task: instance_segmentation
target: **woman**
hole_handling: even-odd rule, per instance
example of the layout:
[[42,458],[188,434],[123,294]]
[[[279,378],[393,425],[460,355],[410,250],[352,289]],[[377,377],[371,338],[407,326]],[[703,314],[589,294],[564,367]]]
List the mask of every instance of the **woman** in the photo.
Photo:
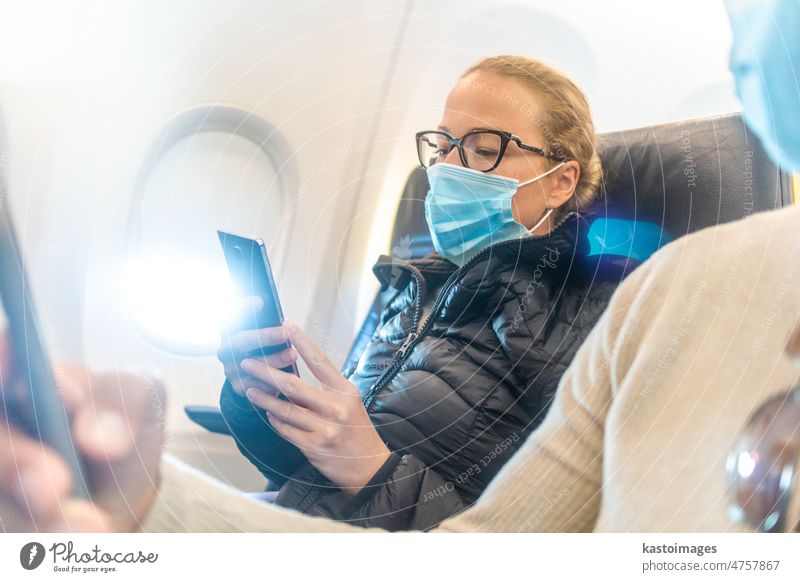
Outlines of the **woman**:
[[[240,449],[280,490],[275,503],[311,514],[394,530],[428,529],[475,501],[492,478],[543,419],[564,370],[607,303],[613,288],[582,279],[576,266],[586,251],[585,224],[577,212],[591,202],[602,174],[586,97],[565,75],[539,62],[516,55],[485,58],[467,71],[449,94],[438,130],[417,133],[419,157],[429,176],[426,214],[436,252],[419,260],[380,262],[373,269],[381,283],[384,307],[379,326],[350,378],[346,380],[295,326],[241,332],[227,339],[219,351],[227,376],[221,399],[222,410]],[[308,364],[323,387],[319,389],[279,369],[295,363],[298,354],[291,348],[255,359],[246,354],[288,342],[316,353]]]

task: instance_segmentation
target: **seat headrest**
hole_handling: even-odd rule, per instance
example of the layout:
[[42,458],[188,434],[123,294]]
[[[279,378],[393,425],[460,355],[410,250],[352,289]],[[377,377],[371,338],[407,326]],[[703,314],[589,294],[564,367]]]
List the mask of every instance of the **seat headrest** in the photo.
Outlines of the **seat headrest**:
[[421,166],[411,172],[404,188],[399,205],[392,235],[392,242],[391,255],[402,259],[419,258],[433,251],[433,245],[425,215],[424,203],[429,187],[426,171]]
[[777,208],[791,202],[791,177],[782,171],[771,161],[756,138],[743,122],[740,114],[730,114],[604,134],[599,136],[598,147],[602,161],[604,177],[599,196],[588,215],[655,223],[672,239],[711,226],[743,218],[754,212]]
[[[598,135],[598,147],[603,166],[603,178],[596,201],[583,212],[590,224],[589,236],[593,254],[624,259],[627,268],[644,260],[660,246],[685,234],[707,227],[743,218],[755,212],[778,208],[791,203],[791,177],[775,165],[743,122],[740,114],[727,114]],[[401,199],[392,239],[392,253],[402,258],[415,258],[431,252],[432,246],[424,212],[424,199],[428,189],[427,175],[423,169],[417,168],[411,173]]]

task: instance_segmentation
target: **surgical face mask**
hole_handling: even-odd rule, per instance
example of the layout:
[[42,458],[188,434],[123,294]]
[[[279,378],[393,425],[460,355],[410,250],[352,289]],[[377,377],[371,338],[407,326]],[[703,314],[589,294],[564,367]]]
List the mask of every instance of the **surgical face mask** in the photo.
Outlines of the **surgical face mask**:
[[743,116],[749,127],[757,134],[770,156],[786,170],[800,170],[800,42],[796,33],[800,28],[800,3],[796,0],[727,0],[726,5],[730,18],[733,35],[733,45],[730,58],[730,67],[735,78],[737,93],[743,107]]
[[430,188],[425,201],[426,217],[436,251],[461,267],[482,250],[496,243],[527,237],[549,217],[553,209],[548,209],[536,225],[529,230],[514,220],[512,210],[512,199],[519,187],[535,182],[550,174],[562,166],[563,162],[546,172],[520,184],[516,179],[492,175],[453,164],[441,163],[430,166],[427,171]]

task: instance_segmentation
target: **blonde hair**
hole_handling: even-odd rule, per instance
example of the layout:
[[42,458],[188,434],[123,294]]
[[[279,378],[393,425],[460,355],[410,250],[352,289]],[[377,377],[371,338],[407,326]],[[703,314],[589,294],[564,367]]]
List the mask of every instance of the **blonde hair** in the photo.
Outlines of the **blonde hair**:
[[483,59],[472,66],[463,74],[462,78],[479,71],[490,73],[516,80],[533,90],[545,100],[544,111],[533,120],[548,142],[545,150],[563,159],[577,161],[580,167],[580,177],[572,199],[553,212],[556,220],[572,210],[582,210],[595,198],[602,176],[602,167],[596,146],[596,136],[588,102],[580,88],[562,72],[537,60],[515,55],[502,55]]

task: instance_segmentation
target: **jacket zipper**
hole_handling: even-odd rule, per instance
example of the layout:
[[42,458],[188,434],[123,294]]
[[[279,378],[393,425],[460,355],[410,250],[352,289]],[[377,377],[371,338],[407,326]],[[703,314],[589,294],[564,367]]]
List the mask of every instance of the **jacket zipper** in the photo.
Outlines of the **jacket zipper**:
[[[433,307],[430,313],[421,327],[414,326],[414,330],[408,335],[399,349],[395,353],[391,364],[372,386],[364,399],[364,405],[368,412],[371,405],[377,395],[393,377],[405,360],[405,356],[414,346],[417,342],[427,331],[429,324],[440,307],[442,299],[450,289],[456,280],[455,276],[461,271],[459,270],[449,276],[436,299]],[[471,260],[465,266],[469,265]]]
[[[398,351],[394,354],[392,363],[376,381],[364,398],[363,403],[368,412],[377,395],[391,380],[405,361],[407,355],[425,335],[429,331],[430,325],[441,307],[441,303],[454,284],[459,280],[460,276],[467,272],[471,266],[486,253],[512,244],[519,244],[519,240],[515,239],[496,244],[481,251],[451,275],[446,281],[437,297],[433,307],[425,321],[419,329],[414,325],[415,330],[408,335]],[[561,219],[549,233],[544,235],[532,236],[533,239],[539,239],[551,236],[573,214],[571,213]],[[419,315],[415,311],[415,322]]]
[[421,274],[418,269],[410,265],[400,265],[399,267],[409,272],[415,282],[417,287],[417,291],[415,303],[414,314],[412,318],[412,330],[416,331],[422,314],[422,306],[424,299],[422,296],[424,286],[421,280]]
[[[422,326],[413,325],[414,330],[408,335],[399,349],[395,353],[391,364],[372,386],[364,399],[364,405],[368,412],[371,405],[378,394],[394,376],[406,359],[406,356],[427,332],[446,295],[463,274],[489,249],[487,248],[480,252],[459,269],[450,275],[443,286],[435,301],[432,309]],[[492,249],[512,243],[518,244],[517,239],[494,245]],[[418,319],[415,312],[415,322]]]

